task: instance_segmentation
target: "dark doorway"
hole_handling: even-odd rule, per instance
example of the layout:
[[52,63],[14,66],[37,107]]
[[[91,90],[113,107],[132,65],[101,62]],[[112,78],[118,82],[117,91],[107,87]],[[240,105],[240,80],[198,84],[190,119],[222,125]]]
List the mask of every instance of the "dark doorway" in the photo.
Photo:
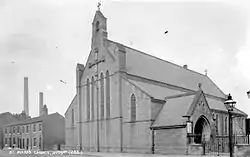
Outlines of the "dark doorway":
[[203,116],[201,116],[197,121],[195,125],[194,132],[195,136],[194,141],[196,143],[200,143],[198,144],[202,143],[202,140],[208,140],[210,139],[211,131],[209,123],[207,119]]

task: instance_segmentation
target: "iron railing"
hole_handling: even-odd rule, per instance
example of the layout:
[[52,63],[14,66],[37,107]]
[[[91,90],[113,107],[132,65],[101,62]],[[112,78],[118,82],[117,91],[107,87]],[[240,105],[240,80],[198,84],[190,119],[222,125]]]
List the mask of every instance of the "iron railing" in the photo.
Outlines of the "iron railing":
[[[198,134],[194,135],[194,134],[186,136],[188,137],[188,143],[191,144],[201,144],[204,148],[204,152],[207,153],[211,152],[215,152],[219,154],[220,153],[229,153],[229,136],[225,135],[221,136],[218,136],[218,135],[213,138],[210,136],[210,138],[207,136],[202,135]],[[244,135],[233,135],[232,138],[232,145],[239,144],[249,144],[249,140],[248,136]]]

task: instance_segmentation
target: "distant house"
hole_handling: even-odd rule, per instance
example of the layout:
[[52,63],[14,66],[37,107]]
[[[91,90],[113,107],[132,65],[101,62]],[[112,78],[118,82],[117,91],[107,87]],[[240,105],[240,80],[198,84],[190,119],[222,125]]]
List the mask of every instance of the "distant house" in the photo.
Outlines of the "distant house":
[[8,124],[11,123],[16,122],[22,120],[23,120],[28,117],[23,113],[25,112],[23,112],[20,114],[13,114],[9,112],[3,112],[5,113],[1,113],[0,116],[0,148],[3,148],[4,144],[3,136],[4,137],[3,131],[3,127]]
[[49,114],[48,116],[47,112],[45,115],[28,119],[21,121],[8,124],[2,129],[4,133],[4,144],[11,147],[13,146],[17,146],[18,148],[27,149],[49,150],[52,150],[55,146],[56,145],[61,145],[65,144],[65,120],[63,116],[58,113]]

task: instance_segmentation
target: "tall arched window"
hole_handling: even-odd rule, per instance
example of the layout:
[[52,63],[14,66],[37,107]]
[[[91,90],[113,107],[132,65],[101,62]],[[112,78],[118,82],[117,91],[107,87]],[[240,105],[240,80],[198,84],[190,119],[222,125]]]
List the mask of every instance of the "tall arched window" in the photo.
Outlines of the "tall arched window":
[[243,116],[242,121],[242,128],[244,131],[245,127],[245,118]]
[[219,118],[218,120],[218,114],[216,114],[216,135],[218,135],[218,122]]
[[96,32],[100,31],[99,30],[99,24],[100,24],[98,20],[96,23]]
[[91,82],[91,110],[92,112],[91,111],[92,116],[92,120],[94,120],[94,78],[92,75]]
[[100,75],[100,88],[101,96],[100,94],[101,98],[101,105],[100,103],[101,109],[101,119],[104,119],[104,76],[102,72]]
[[72,116],[71,121],[72,119],[71,125],[73,128],[74,124],[74,111],[73,108],[71,112],[73,112],[71,114]]
[[106,118],[110,118],[110,82],[109,73],[107,70],[106,75]]
[[131,97],[131,121],[135,121],[136,119],[136,98],[134,94],[132,94]]
[[86,94],[86,113],[87,111],[86,116],[87,114],[87,120],[90,120],[90,84],[89,79],[87,79]]
[[226,116],[225,121],[225,134],[227,134],[227,131],[228,121]]

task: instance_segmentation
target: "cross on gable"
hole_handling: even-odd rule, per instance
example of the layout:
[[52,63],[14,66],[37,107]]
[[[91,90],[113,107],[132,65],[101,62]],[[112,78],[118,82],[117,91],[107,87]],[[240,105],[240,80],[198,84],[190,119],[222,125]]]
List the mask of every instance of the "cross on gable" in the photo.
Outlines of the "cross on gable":
[[91,68],[96,65],[101,64],[99,63],[105,62],[105,57],[104,56],[100,59],[98,59],[98,53],[99,53],[97,49],[95,49],[95,52],[94,56],[95,54],[94,61],[92,64],[90,61],[89,66],[89,68]]
[[97,6],[99,11],[100,11],[101,2],[98,2]]
[[102,59],[94,61],[94,63],[89,63],[89,68],[91,68],[95,65],[98,65],[100,63],[105,62],[105,58],[102,58]]

